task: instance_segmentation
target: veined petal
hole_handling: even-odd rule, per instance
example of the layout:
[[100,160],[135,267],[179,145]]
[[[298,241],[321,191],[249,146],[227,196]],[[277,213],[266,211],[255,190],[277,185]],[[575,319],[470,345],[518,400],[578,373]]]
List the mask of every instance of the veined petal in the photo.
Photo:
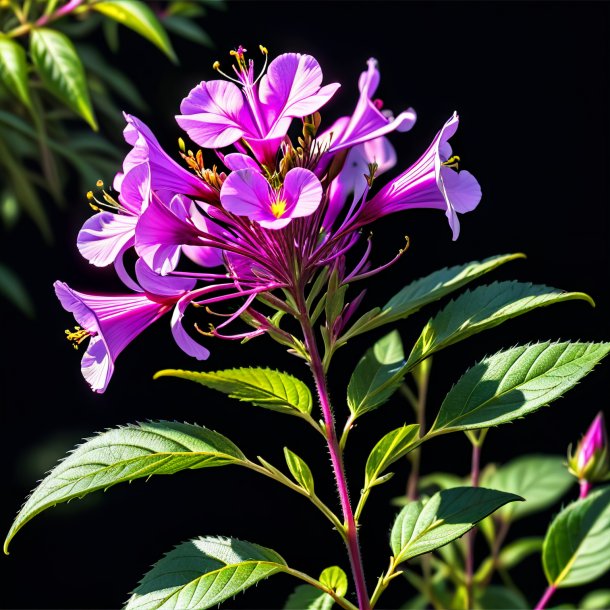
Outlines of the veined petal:
[[241,216],[246,216],[254,220],[274,219],[269,208],[274,196],[273,190],[267,181],[258,171],[250,169],[243,169],[230,173],[222,186],[220,196],[223,207],[231,213]]
[[266,107],[271,135],[285,135],[274,132],[274,126],[282,117],[303,117],[316,111],[330,99],[340,85],[336,83],[321,88],[322,78],[322,71],[316,59],[311,56],[297,53],[286,53],[275,58],[270,64],[259,85],[259,98]]
[[134,237],[135,226],[138,220],[137,216],[131,216],[106,212],[99,212],[88,219],[83,225],[77,237],[77,246],[82,256],[92,264],[99,267],[106,266],[114,262],[120,253]]
[[252,169],[259,172],[259,167],[255,160],[249,156],[241,153],[232,153],[224,156],[223,162],[228,169],[232,171],[236,171],[242,169]]
[[123,207],[136,216],[140,215],[141,211],[147,207],[151,194],[151,179],[149,163],[147,161],[133,166],[124,174],[120,183],[120,189],[119,200]]
[[201,83],[191,90],[188,96],[182,101],[180,109],[182,114],[175,117],[181,128],[185,130],[193,141],[206,148],[221,148],[234,143],[246,134],[259,135],[257,130],[244,103],[244,98],[240,89],[234,83],[218,80]]
[[141,258],[137,260],[135,266],[135,270],[137,279],[141,287],[148,295],[151,300],[167,303],[168,299],[172,302],[194,288],[196,284],[196,280],[186,277],[164,276],[154,272]]
[[323,191],[322,185],[313,172],[303,168],[293,168],[287,172],[282,189],[282,194],[285,198],[287,202],[285,216],[290,218],[307,216],[315,212],[319,205],[322,197]]

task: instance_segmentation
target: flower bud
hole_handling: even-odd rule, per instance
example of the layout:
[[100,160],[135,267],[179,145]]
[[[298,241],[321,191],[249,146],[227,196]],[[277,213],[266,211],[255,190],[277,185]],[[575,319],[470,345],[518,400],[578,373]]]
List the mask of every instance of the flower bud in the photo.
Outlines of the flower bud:
[[600,411],[594,419],[589,428],[578,444],[574,453],[568,452],[568,466],[571,473],[581,481],[586,481],[590,483],[598,482],[604,480],[610,469],[608,447],[608,442],[603,413]]

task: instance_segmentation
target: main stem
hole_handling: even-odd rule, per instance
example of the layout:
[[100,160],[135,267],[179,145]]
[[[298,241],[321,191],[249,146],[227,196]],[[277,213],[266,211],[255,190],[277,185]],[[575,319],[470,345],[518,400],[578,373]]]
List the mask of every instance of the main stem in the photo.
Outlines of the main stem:
[[345,540],[349,557],[359,605],[359,610],[370,610],[371,608],[366,586],[357,529],[349,497],[347,482],[340,448],[336,432],[335,423],[331,405],[322,362],[309,318],[306,312],[304,299],[301,299],[300,308],[303,316],[301,321],[305,342],[310,358],[310,366],[315,382],[323,414],[325,426],[325,434],[344,518]]
[[[466,565],[465,567],[466,573],[465,579],[466,583],[466,608],[473,608],[473,589],[474,567],[474,544],[477,528],[475,527],[466,534]],[[472,487],[479,487],[480,467],[481,442],[472,442],[471,482]]]

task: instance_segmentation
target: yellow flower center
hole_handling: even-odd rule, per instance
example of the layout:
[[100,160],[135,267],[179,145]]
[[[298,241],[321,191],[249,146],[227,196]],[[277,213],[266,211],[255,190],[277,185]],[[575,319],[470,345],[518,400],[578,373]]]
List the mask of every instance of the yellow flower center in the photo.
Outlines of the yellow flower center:
[[86,339],[92,335],[92,333],[78,326],[74,326],[74,331],[70,331],[69,329],[65,330],[66,339],[72,343],[74,349],[78,349],[78,346]]
[[271,211],[274,216],[278,219],[282,217],[285,213],[286,209],[286,201],[282,199],[279,199],[271,204]]
[[441,164],[448,167],[449,167],[453,169],[458,170],[458,165],[461,160],[459,156],[457,155],[453,155],[446,161]]

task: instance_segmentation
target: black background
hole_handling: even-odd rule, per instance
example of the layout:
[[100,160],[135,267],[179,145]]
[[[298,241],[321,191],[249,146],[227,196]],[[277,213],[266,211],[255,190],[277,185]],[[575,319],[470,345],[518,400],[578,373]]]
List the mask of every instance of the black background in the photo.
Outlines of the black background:
[[[372,280],[365,305],[379,305],[406,283],[441,267],[508,252],[524,251],[528,257],[496,272],[492,279],[519,279],[590,293],[598,304],[594,310],[582,302],[571,302],[538,311],[447,350],[435,358],[430,399],[430,414],[463,371],[484,355],[513,344],[550,338],[609,340],[608,175],[608,3],[532,2],[231,2],[225,12],[212,10],[204,25],[218,45],[214,52],[183,42],[175,44],[182,64],[178,69],[145,42],[125,32],[123,64],[153,110],[143,117],[171,152],[180,133],[172,118],[185,94],[200,80],[215,77],[210,65],[216,58],[228,65],[228,51],[239,44],[252,49],[266,44],[272,57],[288,50],[312,54],[321,62],[325,83],[342,82],[341,89],[323,110],[326,123],[350,111],[357,98],[357,78],[371,55],[379,60],[382,78],[377,95],[396,113],[411,105],[419,112],[414,130],[392,137],[400,158],[396,172],[415,161],[450,114],[458,109],[462,120],[452,146],[483,186],[483,199],[477,211],[462,217],[462,235],[454,244],[443,213],[423,210],[391,217],[375,226],[373,261],[383,263],[402,246],[404,233],[411,237],[411,249],[398,265]],[[336,502],[326,451],[315,434],[297,420],[237,403],[190,383],[167,379],[152,382],[152,373],[163,368],[198,368],[171,341],[168,318],[147,331],[120,356],[112,382],[104,396],[91,394],[79,373],[80,356],[65,343],[63,330],[74,323],[54,299],[51,283],[59,278],[79,290],[94,292],[112,284],[111,272],[88,267],[75,250],[76,233],[88,214],[82,193],[76,192],[68,213],[55,213],[56,246],[49,250],[27,222],[3,236],[0,257],[17,269],[35,297],[38,317],[31,322],[2,302],[3,350],[1,373],[4,486],[0,525],[5,532],[27,493],[50,466],[84,436],[128,422],[160,418],[196,422],[228,435],[250,457],[261,455],[281,467],[284,444],[311,463],[321,497]],[[306,500],[245,470],[225,468],[190,472],[124,485],[51,510],[34,519],[12,542],[11,555],[0,559],[4,608],[117,608],[146,569],[177,542],[201,535],[231,535],[278,550],[292,566],[315,574],[333,562],[349,569],[339,538]],[[608,400],[607,362],[563,399],[527,418],[490,432],[483,461],[506,461],[525,452],[564,453]],[[369,585],[385,569],[389,550],[386,539],[395,510],[388,501],[403,492],[408,469],[405,463],[391,482],[373,493],[363,519],[362,538]],[[373,443],[385,432],[411,419],[408,408],[398,398],[366,417],[350,438],[347,456],[353,498],[357,497],[363,464]],[[211,341],[212,357],[202,367],[213,370],[256,362],[307,377],[306,367],[265,337],[245,345]],[[431,442],[424,450],[424,472],[445,469],[463,475],[468,472],[469,446],[462,434]],[[236,608],[278,608],[296,583],[285,576],[277,576],[225,605]],[[345,417],[344,388],[356,361],[381,331],[338,353],[330,383],[340,422]],[[531,559],[517,575],[532,605],[546,586],[538,559]],[[432,310],[428,309],[398,327],[406,344],[414,340]],[[396,607],[412,592],[398,581],[382,600],[382,607]],[[543,534],[548,515],[520,523],[513,534]],[[556,602],[580,598],[580,592],[560,592]]]

